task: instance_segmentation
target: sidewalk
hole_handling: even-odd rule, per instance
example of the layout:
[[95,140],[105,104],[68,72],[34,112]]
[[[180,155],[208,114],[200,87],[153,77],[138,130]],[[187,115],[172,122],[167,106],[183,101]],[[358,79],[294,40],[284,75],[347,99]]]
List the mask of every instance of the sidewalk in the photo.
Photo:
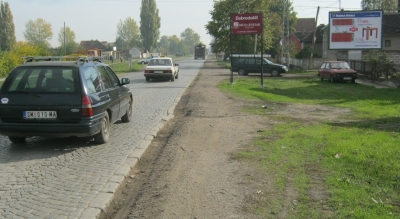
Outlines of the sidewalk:
[[356,79],[356,83],[372,86],[374,86],[376,88],[399,88],[399,85],[391,81],[383,81],[381,82],[373,81],[365,79]]

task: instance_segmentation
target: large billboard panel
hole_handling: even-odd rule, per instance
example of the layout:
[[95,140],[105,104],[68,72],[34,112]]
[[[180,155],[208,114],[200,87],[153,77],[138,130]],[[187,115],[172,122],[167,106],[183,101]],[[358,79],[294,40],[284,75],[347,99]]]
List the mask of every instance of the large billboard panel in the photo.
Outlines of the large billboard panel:
[[262,32],[262,13],[251,13],[247,14],[233,14],[231,15],[232,29],[232,34],[261,34]]
[[349,50],[376,49],[382,49],[382,11],[346,11],[342,12],[338,12],[329,12],[329,49],[344,49]]

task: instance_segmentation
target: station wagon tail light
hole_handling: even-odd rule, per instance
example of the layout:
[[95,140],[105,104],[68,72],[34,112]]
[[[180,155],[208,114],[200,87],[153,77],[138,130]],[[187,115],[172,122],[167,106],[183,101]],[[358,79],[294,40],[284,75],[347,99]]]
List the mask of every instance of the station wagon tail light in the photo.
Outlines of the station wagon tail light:
[[145,70],[145,73],[151,73],[151,70]]
[[93,116],[93,112],[91,103],[90,98],[86,95],[82,95],[82,117],[88,117]]
[[166,73],[172,73],[172,70],[166,70],[168,71],[163,71]]

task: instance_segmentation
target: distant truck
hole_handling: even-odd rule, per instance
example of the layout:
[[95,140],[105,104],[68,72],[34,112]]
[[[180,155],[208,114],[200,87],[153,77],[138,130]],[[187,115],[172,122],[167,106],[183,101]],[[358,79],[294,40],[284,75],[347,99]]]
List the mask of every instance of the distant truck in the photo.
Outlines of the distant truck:
[[200,44],[195,45],[194,50],[194,59],[204,59],[205,61],[206,55],[206,46],[204,44],[198,43]]

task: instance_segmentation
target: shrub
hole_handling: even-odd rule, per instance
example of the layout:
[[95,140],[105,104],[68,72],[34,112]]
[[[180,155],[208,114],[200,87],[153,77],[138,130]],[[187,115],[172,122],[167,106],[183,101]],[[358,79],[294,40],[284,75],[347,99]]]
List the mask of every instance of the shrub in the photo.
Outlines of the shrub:
[[366,72],[365,71],[365,76],[366,76],[372,79],[377,79],[384,76],[387,79],[392,77],[396,77],[396,70],[392,61],[388,59],[385,52],[376,50],[371,50],[367,55],[363,57],[363,61],[364,60],[369,63],[368,64],[371,70],[372,71]]
[[49,54],[47,51],[42,48],[35,46],[33,46],[23,42],[19,42],[10,50],[12,51],[5,51],[0,53],[0,77],[4,77],[8,75],[11,70],[23,62],[23,58],[21,57],[32,56],[44,56]]

